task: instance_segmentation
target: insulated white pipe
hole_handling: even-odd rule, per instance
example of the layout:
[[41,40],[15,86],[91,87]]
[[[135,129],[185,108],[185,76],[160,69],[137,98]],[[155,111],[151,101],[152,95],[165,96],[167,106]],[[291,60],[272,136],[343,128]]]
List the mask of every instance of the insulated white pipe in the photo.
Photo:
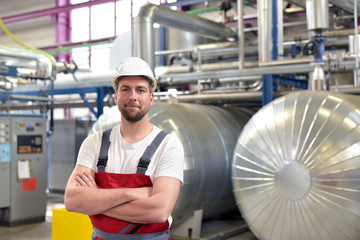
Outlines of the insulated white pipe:
[[147,3],[141,7],[138,16],[134,19],[133,38],[134,44],[133,55],[140,57],[147,61],[152,69],[154,69],[155,65],[154,45],[153,23],[157,23],[161,25],[195,33],[212,39],[219,40],[226,39],[231,40],[235,40],[237,37],[236,31],[229,27],[221,23],[214,22],[207,19],[181,12],[172,10],[166,7],[149,3]]
[[266,62],[270,60],[271,60],[271,53],[272,33],[271,28],[272,30],[272,4],[271,0],[259,0],[257,1],[258,9],[258,46],[259,62]]
[[278,50],[278,59],[282,59],[284,54],[283,39],[283,0],[277,0],[277,24],[278,32],[277,36],[278,42],[277,40]]

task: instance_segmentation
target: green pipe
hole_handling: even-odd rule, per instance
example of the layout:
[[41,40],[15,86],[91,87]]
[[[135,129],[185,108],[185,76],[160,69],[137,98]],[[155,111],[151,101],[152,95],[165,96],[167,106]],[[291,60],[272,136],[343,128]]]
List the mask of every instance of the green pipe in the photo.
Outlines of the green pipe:
[[47,50],[44,52],[47,52],[51,54],[60,52],[64,52],[69,51],[76,48],[89,47],[100,45],[109,44],[109,43],[113,43],[113,41],[105,41],[107,42],[103,42],[97,43],[87,44],[76,46],[60,48],[56,49]]
[[[197,14],[207,12],[215,11],[219,10],[218,7],[209,7],[207,8],[197,9],[186,11],[186,13],[191,14]],[[246,1],[245,0],[244,5],[252,5],[252,3],[248,1]],[[232,3],[231,5],[233,8],[237,7],[237,3]]]

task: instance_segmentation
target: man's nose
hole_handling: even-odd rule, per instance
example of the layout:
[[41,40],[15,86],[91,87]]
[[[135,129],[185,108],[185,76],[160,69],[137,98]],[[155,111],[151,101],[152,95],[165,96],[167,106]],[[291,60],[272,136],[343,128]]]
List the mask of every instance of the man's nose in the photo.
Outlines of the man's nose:
[[129,99],[134,100],[138,99],[137,98],[137,93],[135,89],[134,89],[130,91],[130,94]]

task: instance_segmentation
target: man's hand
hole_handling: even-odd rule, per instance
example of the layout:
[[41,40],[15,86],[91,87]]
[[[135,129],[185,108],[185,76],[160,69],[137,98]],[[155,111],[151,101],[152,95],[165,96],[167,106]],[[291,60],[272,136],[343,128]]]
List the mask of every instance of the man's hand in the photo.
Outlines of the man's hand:
[[88,173],[87,171],[83,171],[83,172],[77,174],[75,178],[76,182],[76,186],[79,187],[88,187],[98,189],[98,187],[93,176]]

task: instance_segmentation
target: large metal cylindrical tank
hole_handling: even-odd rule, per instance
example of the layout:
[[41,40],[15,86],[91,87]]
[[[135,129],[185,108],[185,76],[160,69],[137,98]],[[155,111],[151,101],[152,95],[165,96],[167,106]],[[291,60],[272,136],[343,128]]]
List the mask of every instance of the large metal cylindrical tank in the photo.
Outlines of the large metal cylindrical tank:
[[360,233],[360,97],[326,92],[308,91],[289,94],[277,99],[260,109],[249,121],[240,135],[235,149],[232,168],[233,190],[239,208],[244,218],[253,232],[261,239],[275,240],[284,239],[317,239],[321,240],[336,239],[359,239]]
[[[176,134],[183,144],[185,154],[184,177],[184,184],[181,188],[177,203],[172,214],[174,221],[173,225],[175,226],[192,216],[193,211],[203,209],[203,219],[238,211],[232,191],[231,180],[231,164],[236,141],[243,127],[250,117],[251,113],[244,109],[230,108],[222,108],[214,106],[210,106],[194,104],[178,104],[156,103],[150,108],[149,115],[150,121],[155,125],[171,134]],[[92,131],[109,128],[120,123],[120,114],[116,106],[114,106],[100,118],[95,124]]]

